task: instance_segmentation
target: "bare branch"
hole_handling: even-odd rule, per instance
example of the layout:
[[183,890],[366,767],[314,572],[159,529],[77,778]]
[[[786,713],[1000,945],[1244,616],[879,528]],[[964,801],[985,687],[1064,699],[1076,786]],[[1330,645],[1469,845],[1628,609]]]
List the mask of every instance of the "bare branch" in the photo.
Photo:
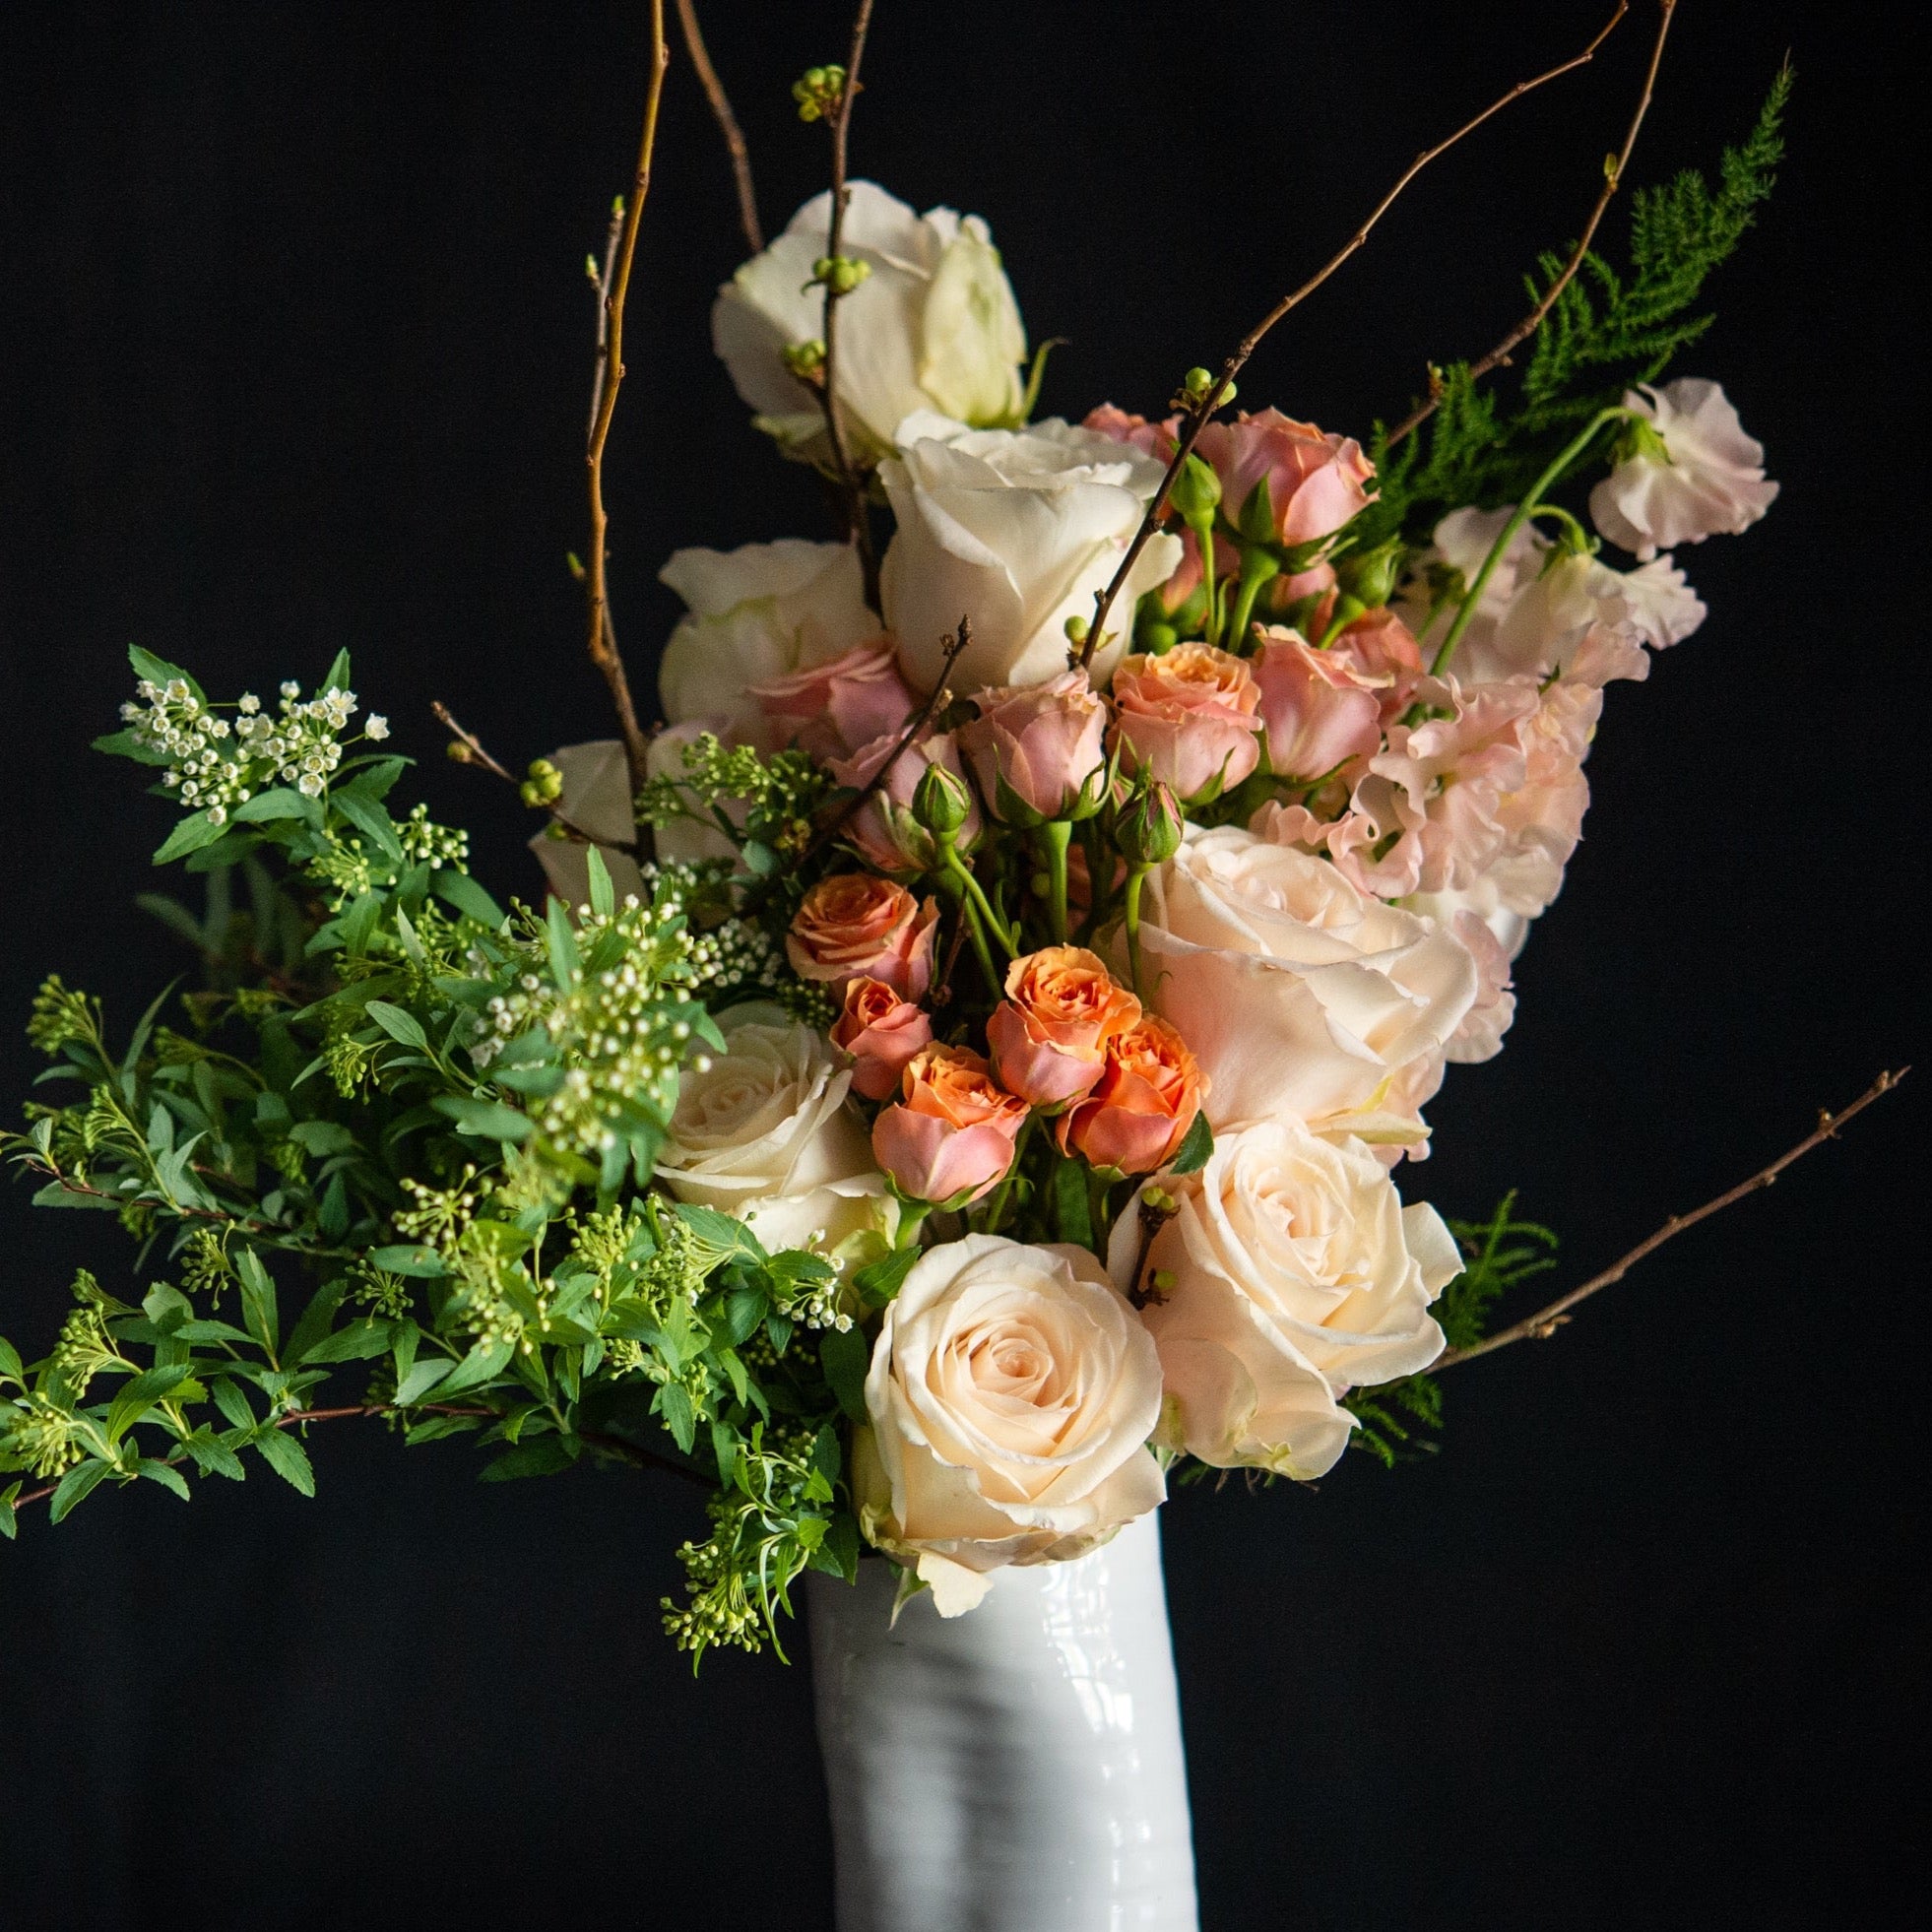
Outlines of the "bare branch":
[[623,373],[624,307],[642,212],[649,190],[664,78],[670,55],[665,36],[663,0],[651,0],[651,68],[636,170],[612,272],[601,302],[602,375],[586,454],[591,523],[587,570],[587,649],[611,689],[635,788],[645,783],[647,737],[641,727],[614,639],[610,613],[608,580],[608,519],[603,496],[603,460]]
[[1845,1125],[1881,1097],[1897,1088],[1910,1070],[1908,1066],[1882,1072],[1860,1097],[1835,1115],[1821,1110],[1817,1127],[1806,1138],[1756,1174],[1687,1214],[1675,1215],[1612,1265],[1525,1319],[1466,1348],[1450,1350],[1437,1360],[1431,1372],[1472,1360],[1522,1339],[1551,1337],[1580,1303],[1623,1278],[1633,1266],[1679,1234],[1773,1183],[1785,1169],[1837,1134]]
[[[1653,95],[1665,43],[1678,0],[1660,0],[1660,19],[1642,88],[1620,152],[1606,164],[1604,185],[1588,217],[1581,235],[1564,268],[1539,301],[1492,350],[1469,366],[1470,379],[1477,379],[1510,362],[1513,351],[1540,328],[1563,291],[1578,273],[1610,203],[1619,188]],[[1437,411],[1442,397],[1432,382],[1432,394],[1390,432],[1386,445],[1392,448]]]
[[741,225],[750,251],[755,255],[763,250],[765,241],[758,214],[747,145],[710,57],[699,27],[693,0],[676,0],[687,51],[730,154],[738,199]]
[[1588,63],[1629,11],[1629,0],[1617,0],[1615,12],[1580,53],[1525,81],[1521,81],[1442,141],[1418,154],[1359,227],[1325,264],[1298,288],[1282,297],[1225,359],[1220,373],[1188,416],[1161,484],[1112,580],[1096,599],[1095,613],[1077,662],[1084,669],[1100,644],[1107,615],[1159,522],[1176,480],[1199,436],[1242,368],[1270,330],[1339,269],[1360,248],[1390,206],[1425,167],[1502,110],[1534,90]]
[[[520,783],[487,749],[477,736],[462,726],[445,704],[436,699],[431,706],[432,712],[451,734],[455,742],[449,748],[454,755],[459,744],[464,748],[459,762],[481,766],[495,777],[522,790]],[[636,841],[623,841],[595,837],[570,818],[555,802],[544,805],[553,821],[578,842],[633,853],[638,849]]]

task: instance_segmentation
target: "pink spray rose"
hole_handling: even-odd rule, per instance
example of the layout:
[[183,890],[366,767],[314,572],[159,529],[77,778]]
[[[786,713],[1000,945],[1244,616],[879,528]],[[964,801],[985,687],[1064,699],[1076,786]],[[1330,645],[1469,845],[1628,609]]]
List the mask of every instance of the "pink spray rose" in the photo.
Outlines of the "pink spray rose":
[[1080,1153],[1091,1165],[1127,1174],[1152,1173],[1175,1157],[1198,1114],[1208,1085],[1191,1050],[1173,1025],[1148,1013],[1109,1042],[1103,1074],[1087,1098],[1060,1118],[1054,1129],[1063,1154]]
[[1107,709],[1083,671],[1069,670],[1037,685],[991,687],[973,695],[980,717],[959,728],[958,740],[996,815],[1003,816],[1016,805],[1023,822],[1067,817],[1105,763],[1104,737]]
[[1343,628],[1328,644],[1326,650],[1352,666],[1365,676],[1380,682],[1382,713],[1385,725],[1402,715],[1411,703],[1417,683],[1426,674],[1426,664],[1416,637],[1395,612],[1384,606],[1368,612]]
[[796,744],[822,762],[850,755],[885,736],[902,732],[918,703],[899,672],[893,639],[883,635],[856,645],[839,656],[788,676],[748,686],[781,741]]
[[[911,807],[917,787],[929,766],[939,765],[964,778],[953,735],[930,733],[898,754],[883,783],[848,822],[843,835],[869,863],[885,872],[910,874],[934,869],[937,852],[931,834],[913,818]],[[901,726],[866,745],[849,758],[830,758],[828,767],[839,784],[861,790],[869,785],[904,734]],[[969,789],[969,812],[954,841],[961,851],[971,850],[984,830],[980,809]]]
[[884,1109],[873,1126],[872,1147],[880,1167],[906,1196],[933,1202],[979,1198],[992,1190],[1011,1167],[1017,1135],[1027,1117],[1027,1104],[996,1083],[986,1059],[967,1048],[932,1045],[908,1063],[901,1076],[902,1101]]
[[1006,997],[987,1024],[996,1074],[1004,1087],[1038,1107],[1058,1107],[1086,1095],[1102,1076],[1108,1044],[1140,1019],[1140,1000],[1115,981],[1102,959],[1078,946],[1060,945],[1023,956],[1011,963],[1005,981]]
[[1096,407],[1083,420],[1082,427],[1116,441],[1127,444],[1164,463],[1170,460],[1178,437],[1179,417],[1171,417],[1161,422],[1154,422],[1139,415],[1124,411],[1110,403]]
[[829,983],[836,989],[863,976],[880,980],[910,1000],[922,998],[931,985],[938,909],[936,900],[929,897],[922,906],[904,887],[869,872],[849,872],[824,878],[805,895],[787,937],[787,953],[794,970],[806,980]]
[[905,1065],[934,1041],[930,1016],[882,981],[862,977],[847,985],[843,1012],[831,1031],[831,1042],[852,1064],[852,1090],[874,1102],[885,1099],[897,1087]]
[[1261,631],[1262,644],[1252,661],[1270,770],[1277,775],[1312,781],[1354,759],[1374,755],[1382,746],[1382,698],[1394,678],[1362,671],[1347,655],[1314,649],[1295,631],[1272,627]]
[[1189,643],[1159,656],[1132,654],[1122,659],[1113,683],[1119,736],[1130,769],[1148,769],[1186,804],[1202,803],[1239,784],[1254,771],[1259,759],[1260,690],[1246,662],[1205,644]]
[[1261,484],[1251,534],[1295,547],[1332,535],[1367,504],[1374,469],[1355,439],[1325,433],[1314,424],[1297,421],[1270,408],[1254,415],[1242,415],[1235,423],[1210,422],[1194,446],[1220,477],[1226,513],[1247,530],[1250,500]]

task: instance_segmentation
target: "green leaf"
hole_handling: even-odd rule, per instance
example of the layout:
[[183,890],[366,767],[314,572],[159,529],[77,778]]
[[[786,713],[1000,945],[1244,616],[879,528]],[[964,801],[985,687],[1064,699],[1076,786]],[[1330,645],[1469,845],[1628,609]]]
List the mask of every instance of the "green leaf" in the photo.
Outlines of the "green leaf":
[[120,1204],[116,1199],[104,1198],[98,1194],[79,1192],[60,1182],[51,1182],[40,1188],[32,1197],[32,1205],[41,1207],[90,1208],[116,1210]]
[[4,1337],[0,1335],[0,1374],[19,1383],[23,1378],[23,1364],[13,1344]]
[[578,969],[578,952],[575,935],[567,912],[559,900],[552,898],[548,904],[547,919],[547,938],[552,977],[559,991],[569,991],[574,985]]
[[1057,1225],[1061,1241],[1091,1249],[1093,1237],[1084,1163],[1068,1159],[1059,1162],[1054,1175],[1053,1186]]
[[433,1249],[420,1245],[407,1244],[380,1247],[371,1251],[367,1257],[370,1264],[386,1271],[412,1278],[439,1278],[446,1272],[442,1259]]
[[203,1474],[219,1474],[229,1480],[238,1481],[245,1479],[245,1470],[240,1460],[228,1447],[204,1427],[186,1440],[184,1447]]
[[152,863],[158,865],[169,863],[214,844],[225,835],[226,825],[213,823],[206,811],[200,811],[179,821],[160,848],[154,853]]
[[183,1322],[171,1331],[177,1339],[190,1342],[213,1342],[237,1343],[251,1348],[256,1345],[254,1337],[229,1323],[215,1320],[196,1319]]
[[364,1009],[369,1017],[391,1037],[406,1046],[426,1052],[428,1048],[427,1036],[416,1018],[405,1009],[380,999],[369,999]]
[[688,1454],[695,1446],[696,1420],[690,1395],[680,1383],[667,1383],[659,1391],[658,1410],[680,1450]]
[[320,688],[323,693],[340,689],[349,689],[351,682],[351,658],[348,649],[341,649],[336,655]]
[[272,1468],[305,1497],[314,1497],[315,1487],[312,1466],[304,1449],[292,1434],[280,1429],[273,1429],[263,1433],[253,1444]]
[[494,1379],[508,1366],[514,1353],[514,1346],[508,1342],[475,1345],[441,1385],[437,1392],[444,1397],[478,1386]]
[[317,805],[292,788],[278,787],[257,794],[235,808],[230,815],[235,822],[255,823],[293,819],[313,819]]
[[863,1424],[868,1418],[865,1387],[870,1353],[862,1331],[856,1326],[846,1331],[828,1330],[822,1336],[819,1352],[826,1378],[847,1419]]
[[168,1489],[185,1502],[191,1500],[191,1492],[187,1481],[178,1469],[166,1462],[156,1458],[142,1458],[136,1468],[140,1476],[156,1482]]
[[679,1202],[674,1211],[696,1238],[703,1253],[702,1263],[708,1270],[723,1261],[735,1257],[759,1262],[767,1260],[766,1252],[749,1227],[734,1216],[701,1204]]
[[128,1430],[161,1399],[175,1390],[190,1378],[187,1365],[170,1365],[152,1368],[136,1376],[117,1392],[109,1407],[104,1431],[110,1445],[117,1445]]
[[576,1458],[564,1440],[554,1435],[547,1435],[517,1446],[487,1464],[480,1473],[479,1481],[495,1482],[558,1473],[572,1466]]
[[347,1284],[343,1278],[337,1277],[323,1284],[311,1299],[290,1335],[285,1353],[288,1366],[296,1366],[306,1359],[309,1351],[327,1335],[346,1292]]
[[207,950],[207,939],[200,923],[188,909],[165,895],[154,893],[136,894],[135,905],[159,920],[179,937],[199,951]]
[[908,1273],[921,1257],[923,1252],[917,1245],[890,1254],[881,1259],[858,1270],[853,1277],[853,1285],[868,1305],[874,1308],[882,1308],[895,1299]]
[[593,913],[607,918],[614,912],[614,892],[609,871],[599,847],[593,843],[586,847],[586,861],[589,890],[589,901]]
[[0,1496],[0,1535],[11,1541],[18,1537],[16,1500],[23,1486],[23,1481],[15,1480]]
[[388,1324],[369,1319],[361,1319],[326,1334],[296,1356],[291,1349],[290,1364],[322,1365],[361,1359],[371,1359],[389,1351]]
[[288,1137],[313,1157],[324,1158],[352,1150],[355,1144],[354,1135],[349,1129],[334,1122],[316,1120],[293,1123],[288,1129]]
[[506,916],[489,894],[468,874],[450,869],[441,869],[432,874],[432,889],[457,911],[493,931],[501,927]]
[[810,1559],[809,1568],[838,1577],[849,1582],[856,1580],[861,1542],[857,1521],[849,1512],[841,1510],[828,1522],[819,1546]]
[[1211,1155],[1214,1143],[1212,1130],[1204,1111],[1199,1111],[1168,1169],[1173,1175],[1186,1175],[1199,1170]]
[[391,861],[401,863],[405,856],[391,817],[383,806],[351,788],[330,794],[330,804]]
[[59,1484],[50,1502],[49,1521],[59,1523],[104,1479],[114,1471],[113,1465],[96,1458],[90,1458],[69,1471]]
[[138,679],[144,679],[162,686],[177,679],[185,683],[194,695],[205,700],[205,694],[198,682],[188,672],[131,643],[128,652],[129,663]]
[[483,1418],[471,1416],[449,1416],[434,1415],[406,1429],[404,1440],[406,1446],[412,1447],[441,1439],[456,1434],[477,1431],[481,1426]]
[[240,1282],[246,1326],[274,1363],[276,1359],[280,1336],[276,1287],[258,1254],[253,1249],[242,1249],[236,1259],[236,1270]]
[[430,1102],[434,1108],[455,1122],[459,1132],[495,1140],[518,1142],[529,1137],[534,1130],[534,1124],[527,1115],[496,1102],[482,1101],[456,1096],[441,1096]]
[[377,801],[384,799],[413,761],[400,755],[378,759],[357,772],[353,781],[341,788]]
[[449,1375],[455,1366],[447,1358],[436,1357],[415,1362],[397,1387],[394,1399],[397,1406],[406,1408],[415,1405]]
[[90,747],[104,754],[123,756],[150,767],[161,767],[172,763],[172,757],[166,751],[137,741],[132,731],[123,731],[93,739]]
[[215,1402],[232,1428],[252,1431],[256,1424],[256,1418],[246,1396],[231,1379],[225,1377],[214,1381],[212,1391]]

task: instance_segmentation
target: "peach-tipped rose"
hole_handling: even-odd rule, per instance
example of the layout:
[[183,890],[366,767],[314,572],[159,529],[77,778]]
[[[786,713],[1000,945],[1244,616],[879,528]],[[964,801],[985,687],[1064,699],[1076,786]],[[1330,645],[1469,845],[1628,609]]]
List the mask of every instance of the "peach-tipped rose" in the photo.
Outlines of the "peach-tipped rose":
[[799,746],[821,761],[850,755],[887,736],[901,733],[919,702],[899,672],[892,638],[881,635],[855,646],[828,662],[811,666],[796,675],[748,686],[781,741]]
[[1007,996],[987,1024],[996,1075],[1004,1087],[1038,1107],[1053,1108],[1084,1097],[1102,1077],[1109,1043],[1140,1019],[1139,999],[1116,983],[1102,959],[1084,948],[1061,944],[1021,957],[1010,964],[1004,985]]
[[879,1165],[904,1194],[919,1200],[961,1203],[981,1197],[1001,1180],[1013,1162],[1016,1138],[1028,1115],[1027,1104],[996,1083],[986,1059],[969,1049],[933,1044],[914,1057],[901,1074],[902,1101],[883,1110],[872,1127],[872,1147]]
[[1103,1076],[1087,1098],[1061,1118],[1054,1130],[1063,1153],[1079,1153],[1094,1166],[1128,1174],[1153,1173],[1177,1154],[1200,1110],[1207,1083],[1188,1046],[1174,1027],[1153,1015],[1143,1014],[1137,1023],[1109,1043]]
[[1262,631],[1262,642],[1254,662],[1269,767],[1276,775],[1313,781],[1355,759],[1374,755],[1382,746],[1382,694],[1394,682],[1392,676],[1369,674],[1340,653],[1313,649],[1296,631],[1273,628]]
[[1148,769],[1185,803],[1203,803],[1247,779],[1259,761],[1260,691],[1248,666],[1235,656],[1205,644],[1190,643],[1158,656],[1128,655],[1121,661],[1113,682],[1118,732],[1129,769]]
[[884,1100],[896,1088],[907,1063],[934,1041],[930,1016],[881,980],[868,977],[852,981],[846,989],[844,1008],[829,1038],[852,1064],[852,1089],[866,1099]]
[[917,1001],[931,986],[938,908],[936,900],[929,897],[923,904],[901,885],[868,872],[840,873],[820,881],[805,897],[787,938],[787,953],[794,970],[806,980],[829,983],[838,988],[862,976],[879,980],[906,998]]
[[1107,709],[1083,672],[1070,670],[1036,685],[984,689],[973,696],[981,716],[961,727],[957,735],[987,800],[1000,817],[1015,816],[1028,823],[1069,817],[1105,764],[1104,736]]
[[1196,450],[1215,470],[1222,485],[1224,510],[1250,537],[1297,547],[1334,534],[1366,505],[1374,468],[1355,439],[1322,432],[1316,424],[1297,421],[1271,408],[1230,423],[1210,422],[1197,439]]

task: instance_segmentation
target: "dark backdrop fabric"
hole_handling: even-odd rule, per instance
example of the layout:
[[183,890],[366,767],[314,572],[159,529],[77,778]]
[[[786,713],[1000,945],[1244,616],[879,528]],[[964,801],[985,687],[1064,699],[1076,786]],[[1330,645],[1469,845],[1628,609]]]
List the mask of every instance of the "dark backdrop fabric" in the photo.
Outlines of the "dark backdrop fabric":
[[[593,315],[581,266],[629,168],[641,93],[642,5],[24,4],[0,12],[0,608],[5,1094],[22,1096],[34,1064],[18,1028],[43,971],[98,991],[122,1028],[180,962],[132,904],[168,815],[86,743],[112,724],[132,639],[230,689],[318,676],[338,646],[498,889],[536,888],[515,802],[439,757],[438,696],[514,762],[609,728],[563,554],[583,545],[581,451]],[[1164,1513],[1207,1928],[1861,1923],[1909,1863],[1921,1749],[1925,1229],[1920,1142],[1926,1075],[1772,1191],[1652,1259],[1559,1337],[1454,1373],[1444,1452],[1391,1474],[1353,1456],[1315,1492],[1190,1491]],[[461,1444],[404,1453],[373,1424],[318,1432],[316,1501],[273,1481],[110,1494],[0,1555],[0,1924],[256,1928],[270,1923],[828,1927],[830,1860],[805,1665],[714,1656],[696,1682],[656,1627],[693,1503],[653,1480],[595,1474],[484,1489]],[[1784,488],[1761,529],[1684,554],[1710,621],[1607,705],[1585,844],[1518,968],[1520,1015],[1500,1061],[1452,1072],[1411,1191],[1469,1215],[1509,1189],[1561,1231],[1571,1279],[1756,1166],[1922,1044],[1923,836],[1920,331],[1896,280],[1910,252],[1922,105],[1901,54],[1855,7],[1687,0],[1635,175],[1713,161],[1790,47],[1800,70],[1786,177],[1748,249],[1712,288],[1721,322],[1683,367],[1724,380]],[[1601,4],[883,4],[855,127],[855,171],[990,218],[1035,337],[1060,334],[1044,406],[1152,408],[1342,239],[1422,142],[1587,37]],[[1576,229],[1634,98],[1649,18],[1643,4],[1595,66],[1518,106],[1431,172],[1243,377],[1244,398],[1355,430],[1403,407],[1429,359],[1480,352],[1520,310],[1520,269]],[[610,483],[617,627],[641,686],[677,609],[654,573],[673,547],[826,533],[815,485],[769,456],[706,347],[710,292],[740,257],[723,153],[680,56],[641,248]],[[768,227],[823,183],[824,139],[791,115],[789,81],[843,46],[840,7],[711,3],[709,33],[751,139]],[[95,1217],[35,1214],[17,1185],[0,1193],[0,1325],[44,1347],[75,1264],[123,1271],[128,1254]]]

